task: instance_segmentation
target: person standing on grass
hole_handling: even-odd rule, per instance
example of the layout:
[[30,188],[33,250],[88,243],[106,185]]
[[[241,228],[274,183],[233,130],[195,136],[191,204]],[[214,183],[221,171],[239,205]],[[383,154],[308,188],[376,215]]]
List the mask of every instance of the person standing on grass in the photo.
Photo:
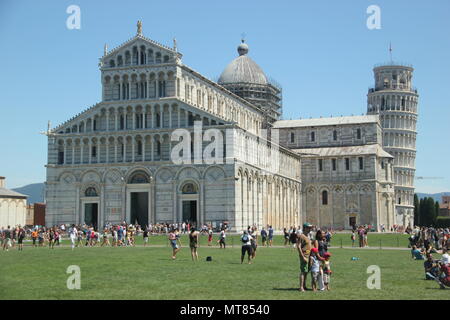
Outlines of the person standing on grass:
[[292,230],[292,231],[289,236],[289,240],[292,246],[292,249],[295,249],[296,248],[297,238],[297,232],[295,226]]
[[144,247],[148,244],[149,236],[149,232],[147,227],[146,227],[143,232],[143,235]]
[[309,270],[309,259],[311,248],[311,241],[308,235],[310,233],[312,226],[310,223],[305,222],[303,225],[303,232],[298,236],[297,245],[297,249],[299,254],[300,262],[300,286],[299,290],[303,292],[307,290],[306,285],[306,281]]
[[248,264],[251,264],[252,251],[252,247],[251,242],[252,238],[248,233],[248,231],[244,231],[242,236],[241,237],[242,246],[241,251],[241,263],[242,265],[245,255],[245,253],[247,253],[248,259]]
[[354,247],[356,237],[355,232],[356,231],[352,230],[351,241],[352,239],[352,247]]
[[268,244],[271,248],[272,247],[273,239],[273,235],[274,231],[271,225],[270,225],[268,229]]
[[253,261],[256,257],[256,252],[258,244],[257,242],[258,240],[257,228],[253,226],[252,231],[250,235],[251,237],[252,255],[252,259]]
[[211,246],[212,245],[213,233],[212,229],[210,227],[208,230],[208,246]]
[[38,233],[36,229],[34,229],[31,234],[32,240],[32,246],[35,247],[37,246],[36,241],[38,237]]
[[191,256],[193,261],[198,261],[198,254],[197,249],[199,245],[199,232],[194,228],[192,228],[189,234],[189,244],[191,252]]
[[[318,249],[314,247],[311,250],[311,252],[309,260],[309,266],[311,273],[311,286],[313,291],[317,291],[317,288],[319,284],[320,272],[320,259],[318,255]],[[321,289],[323,288],[318,287]]]
[[73,223],[72,226],[69,230],[69,235],[71,243],[71,247],[73,251],[74,250],[78,236],[78,231]]
[[172,254],[172,259],[174,260],[176,259],[176,255],[179,251],[181,248],[181,242],[179,238],[176,233],[176,230],[171,230],[171,231],[168,236],[168,239],[171,245],[173,251]]
[[289,233],[286,228],[283,228],[284,242],[284,246],[287,246],[289,242],[289,237],[290,237]]
[[19,251],[23,251],[23,241],[26,236],[26,233],[24,228],[20,226],[19,227],[17,236],[18,238],[18,249]]
[[221,248],[225,249],[226,247],[226,236],[225,229],[223,228],[220,233],[219,239],[219,243],[220,247]]
[[261,231],[260,235],[261,234],[262,245],[264,248],[267,244],[267,232],[263,226]]
[[3,250],[9,251],[9,247],[11,246],[11,233],[10,226],[7,227],[7,228],[3,230],[3,237],[2,235],[3,241]]
[[54,247],[54,240],[55,236],[54,233],[53,228],[49,228],[51,229],[48,232],[49,249],[53,249]]

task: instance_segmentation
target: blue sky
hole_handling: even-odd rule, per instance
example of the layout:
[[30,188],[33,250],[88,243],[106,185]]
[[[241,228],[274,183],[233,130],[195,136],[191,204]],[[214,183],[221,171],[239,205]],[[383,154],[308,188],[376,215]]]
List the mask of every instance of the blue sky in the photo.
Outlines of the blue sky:
[[[417,176],[442,178],[416,181],[417,191],[422,192],[450,191],[449,165],[450,149],[447,145],[450,135],[450,104],[448,96],[450,89],[450,0],[434,0],[431,5],[424,1],[408,0],[274,1],[206,1],[202,0],[182,1],[178,0],[166,1],[39,1],[1,0],[0,5],[1,70],[0,85],[0,126],[1,140],[0,175],[7,177],[8,187],[12,188],[45,180],[45,164],[47,159],[46,140],[39,132],[45,130],[49,119],[54,127],[101,100],[100,74],[97,66],[106,42],[110,49],[135,36],[137,19],[142,19],[144,35],[161,43],[172,46],[172,38],[176,38],[184,63],[208,77],[215,79],[236,55],[236,48],[243,32],[250,48],[249,54],[266,72],[283,86],[284,119],[360,114],[365,113],[367,89],[373,85],[373,64],[389,61],[388,46],[392,42],[394,60],[413,64],[415,71],[413,82],[420,94],[417,152]],[[70,30],[65,26],[68,15],[66,10],[69,5],[78,5],[81,10],[81,30]],[[369,30],[365,24],[369,15],[365,12],[370,4],[381,7],[381,30]]]

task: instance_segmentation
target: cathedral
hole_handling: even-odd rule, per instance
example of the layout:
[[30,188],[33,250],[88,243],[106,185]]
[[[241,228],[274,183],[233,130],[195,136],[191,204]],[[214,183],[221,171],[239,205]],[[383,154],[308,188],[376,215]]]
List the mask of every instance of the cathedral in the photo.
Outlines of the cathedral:
[[172,47],[161,44],[144,36],[139,20],[136,36],[110,51],[106,46],[99,63],[102,87],[102,101],[85,110],[59,126],[48,130],[48,155],[46,187],[46,225],[87,223],[101,229],[105,224],[126,222],[143,226],[156,223],[170,223],[188,221],[197,225],[227,223],[231,231],[241,231],[251,224],[260,228],[270,224],[276,230],[309,222],[320,227],[344,229],[363,224],[371,225],[378,230],[383,226],[388,229],[394,225],[411,225],[413,221],[414,168],[418,93],[412,86],[412,67],[391,63],[374,67],[375,86],[368,91],[367,115],[312,119],[282,120],[282,87],[267,76],[249,56],[249,46],[242,40],[237,49],[238,55],[224,70],[217,81],[213,81],[182,63],[182,55],[177,49],[175,39]]

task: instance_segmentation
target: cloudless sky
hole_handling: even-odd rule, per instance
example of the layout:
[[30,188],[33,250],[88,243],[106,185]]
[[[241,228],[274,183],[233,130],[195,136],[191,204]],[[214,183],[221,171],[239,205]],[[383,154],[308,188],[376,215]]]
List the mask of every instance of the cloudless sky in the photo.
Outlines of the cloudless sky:
[[[234,0],[110,1],[66,0],[44,1],[0,0],[0,60],[2,64],[0,71],[0,176],[6,176],[8,189],[46,180],[47,138],[38,133],[45,130],[49,119],[54,127],[101,100],[101,85],[98,64],[105,42],[111,50],[136,35],[136,21],[142,19],[144,36],[172,47],[174,36],[185,64],[213,80],[217,78],[229,62],[237,56],[236,48],[243,32],[250,48],[249,56],[259,64],[267,75],[277,80],[283,87],[283,119],[353,115],[366,113],[367,90],[374,84],[372,68],[375,64],[389,61],[388,43],[392,42],[394,60],[412,64],[415,69],[413,82],[420,92],[416,171],[416,176],[441,178],[437,179],[416,180],[417,192],[450,191],[449,163],[450,111],[450,0],[423,1],[415,0],[360,0],[272,1]],[[381,9],[381,30],[369,30],[365,24],[369,16],[366,12],[369,5],[378,5]],[[81,10],[81,30],[68,30],[66,8],[71,5],[78,5]]]

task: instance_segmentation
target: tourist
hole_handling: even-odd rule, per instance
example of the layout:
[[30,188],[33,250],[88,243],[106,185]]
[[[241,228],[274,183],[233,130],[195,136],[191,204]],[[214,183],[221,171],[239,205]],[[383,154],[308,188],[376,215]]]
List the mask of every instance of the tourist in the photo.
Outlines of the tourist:
[[330,291],[330,279],[332,271],[331,272],[330,261],[331,255],[329,252],[325,252],[323,257],[322,264],[323,280],[323,284],[324,286],[322,290],[327,289],[325,290]]
[[31,234],[32,239],[32,243],[33,247],[37,247],[36,241],[38,237],[38,233],[37,229],[34,229]]
[[12,244],[11,243],[11,233],[10,226],[7,227],[7,228],[3,230],[3,236],[2,234],[3,242],[3,250],[9,251],[9,247],[10,248]]
[[283,228],[284,245],[285,246],[287,246],[289,242],[290,235],[286,228]]
[[289,240],[291,244],[293,249],[297,248],[296,247],[297,239],[296,227],[295,229],[294,227],[289,235]]
[[191,252],[192,261],[198,261],[198,254],[197,249],[199,245],[199,233],[195,228],[191,228],[191,230],[189,234],[189,244]]
[[176,259],[176,255],[179,251],[181,247],[181,242],[178,235],[176,234],[176,230],[173,230],[169,233],[168,238],[168,239],[171,245],[173,251],[172,254],[172,259],[174,260]]
[[273,241],[273,237],[274,231],[271,225],[270,225],[268,229],[268,244],[271,248]]
[[19,228],[19,229],[17,237],[18,237],[18,249],[19,251],[23,251],[23,241],[26,235],[24,228],[23,229],[20,225]]
[[54,249],[54,244],[55,234],[53,228],[50,228],[49,232],[48,233],[49,249]]
[[262,245],[263,247],[267,245],[268,244],[267,241],[267,232],[264,228],[263,226],[261,231],[260,235],[261,233]]
[[45,234],[42,228],[40,228],[38,234],[38,241],[39,247],[43,247],[44,246]]
[[219,243],[220,247],[221,248],[225,249],[226,247],[226,235],[225,228],[223,228],[220,233],[219,239]]
[[257,245],[258,237],[257,228],[255,227],[253,227],[251,232],[250,234],[251,238],[252,254],[252,260],[256,258],[256,254],[258,243]]
[[108,234],[108,230],[109,229],[105,228],[102,235],[102,240],[101,247],[105,246],[103,245],[110,246],[109,236]]
[[356,237],[355,230],[352,230],[351,241],[352,239],[352,246],[353,248],[355,243]]
[[213,233],[212,229],[210,227],[208,230],[208,246],[211,246],[212,245]]
[[312,226],[311,224],[307,222],[303,224],[303,228],[302,233],[298,235],[297,240],[297,249],[299,254],[300,262],[300,286],[299,290],[303,292],[307,290],[306,285],[306,281],[307,275],[309,271],[309,257],[311,249],[311,241],[308,236],[311,230]]
[[74,250],[76,243],[77,238],[78,236],[78,232],[74,224],[73,224],[71,228],[69,230],[69,235],[71,243],[72,250]]
[[422,252],[415,246],[413,246],[411,252],[412,258],[415,260],[424,260],[424,257]]
[[251,242],[252,238],[248,233],[248,231],[244,231],[242,236],[241,237],[242,246],[241,251],[241,263],[242,265],[246,252],[248,256],[248,264],[251,264],[252,249],[252,245]]
[[433,258],[432,254],[428,254],[427,257],[427,258],[424,263],[425,279],[427,280],[431,280],[435,279],[438,275],[439,271],[439,267],[437,261],[433,260]]
[[318,249],[316,248],[312,248],[311,251],[309,259],[309,266],[311,273],[311,286],[313,291],[317,291],[317,285],[319,284],[320,270],[320,260],[318,256]]
[[147,246],[149,238],[149,232],[147,227],[146,227],[143,232],[143,235],[144,247]]

